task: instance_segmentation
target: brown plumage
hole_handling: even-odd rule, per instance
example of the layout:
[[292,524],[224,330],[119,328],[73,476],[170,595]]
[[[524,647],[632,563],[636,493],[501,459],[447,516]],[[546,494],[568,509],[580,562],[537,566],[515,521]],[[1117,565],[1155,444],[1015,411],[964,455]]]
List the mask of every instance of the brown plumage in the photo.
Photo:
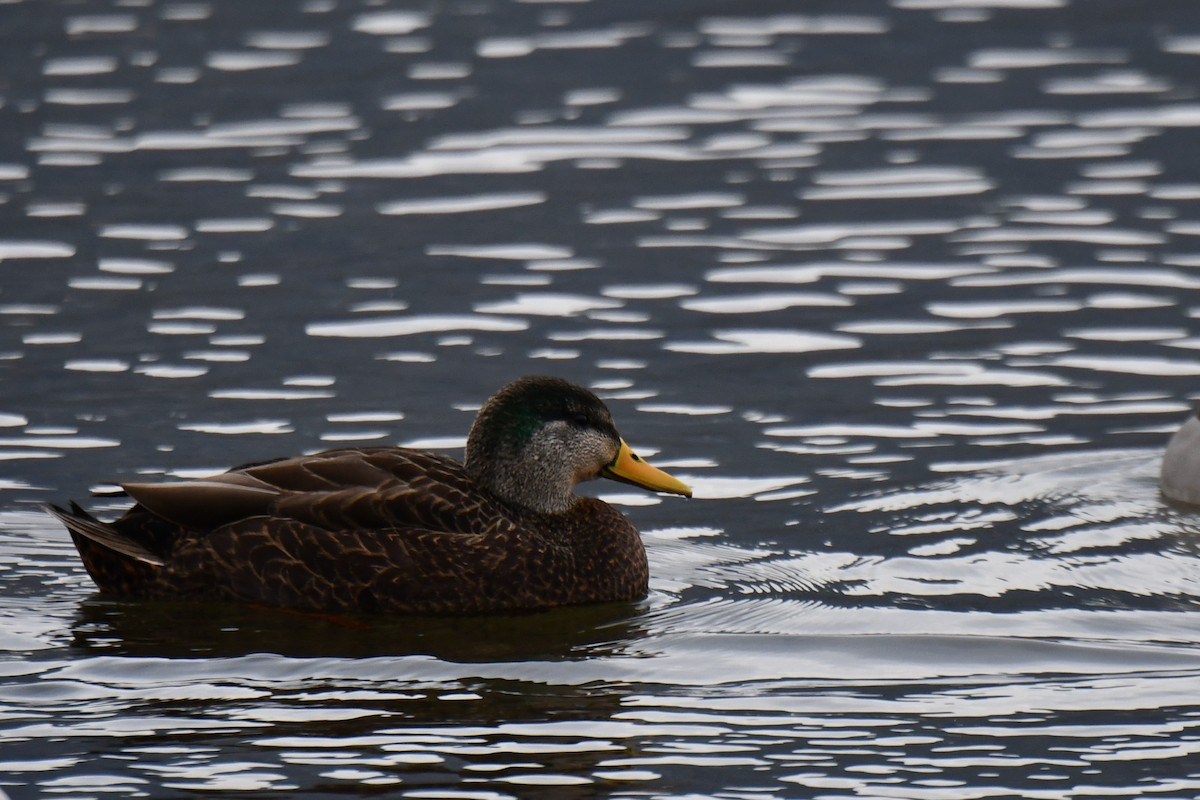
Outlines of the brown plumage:
[[69,529],[87,570],[103,592],[131,598],[232,600],[323,611],[471,613],[638,599],[646,594],[649,569],[638,532],[624,516],[603,501],[571,494],[576,482],[603,475],[658,490],[690,495],[688,487],[641,461],[620,439],[602,402],[585,389],[555,378],[521,378],[501,390],[481,410],[468,440],[466,464],[438,454],[399,448],[343,449],[244,467],[205,480],[123,486],[137,504],[114,523],[99,522],[73,503],[71,511],[49,508]]

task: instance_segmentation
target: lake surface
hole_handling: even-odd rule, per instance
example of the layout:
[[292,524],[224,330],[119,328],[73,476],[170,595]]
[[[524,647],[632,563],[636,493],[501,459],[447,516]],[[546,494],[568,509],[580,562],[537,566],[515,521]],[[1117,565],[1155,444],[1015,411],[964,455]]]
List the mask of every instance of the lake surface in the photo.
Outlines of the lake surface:
[[[1193,798],[1200,786],[1200,514],[1164,503],[1156,485],[1161,448],[1200,395],[1200,5],[1190,0],[895,0],[884,2],[498,2],[388,3],[345,0],[17,2],[0,4],[0,785],[9,797],[373,796],[475,800],[606,797],[835,798]],[[593,483],[643,530],[654,577],[647,602],[508,618],[339,620],[222,605],[118,603],[96,595],[66,535],[36,504],[80,499],[101,513],[121,504],[89,493],[121,481],[203,475],[234,464],[339,446],[395,443],[458,452],[478,404],[513,376],[554,373],[597,389],[632,445],[696,487],[692,502]]]

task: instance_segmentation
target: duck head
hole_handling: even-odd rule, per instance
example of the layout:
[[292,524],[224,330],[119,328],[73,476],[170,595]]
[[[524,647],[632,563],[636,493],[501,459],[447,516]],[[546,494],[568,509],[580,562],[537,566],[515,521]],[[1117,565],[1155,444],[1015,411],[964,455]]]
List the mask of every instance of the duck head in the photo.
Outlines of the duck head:
[[640,459],[619,436],[606,405],[590,391],[557,377],[536,376],[517,379],[492,396],[479,412],[468,437],[465,465],[473,479],[498,497],[514,505],[549,514],[566,512],[576,500],[572,490],[575,484],[601,476],[657,491],[692,496],[689,486]]

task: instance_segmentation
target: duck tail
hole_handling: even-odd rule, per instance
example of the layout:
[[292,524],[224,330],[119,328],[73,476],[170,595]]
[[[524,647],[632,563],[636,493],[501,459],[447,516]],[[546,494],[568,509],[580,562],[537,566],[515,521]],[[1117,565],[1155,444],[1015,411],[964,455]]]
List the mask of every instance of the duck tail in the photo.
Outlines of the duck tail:
[[115,526],[96,519],[76,503],[72,501],[70,511],[48,503],[42,508],[62,522],[71,533],[97,544],[109,550],[148,565],[159,567],[165,565],[165,560],[159,555],[149,550],[142,544],[126,535]]

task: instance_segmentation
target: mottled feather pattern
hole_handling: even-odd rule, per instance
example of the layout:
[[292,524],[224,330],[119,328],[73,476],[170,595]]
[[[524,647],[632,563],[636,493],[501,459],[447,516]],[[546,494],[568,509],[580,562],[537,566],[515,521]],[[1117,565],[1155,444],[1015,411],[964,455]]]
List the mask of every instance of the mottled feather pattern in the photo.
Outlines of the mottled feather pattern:
[[137,598],[233,600],[320,611],[465,613],[540,609],[564,605],[635,600],[647,594],[647,557],[638,532],[624,516],[602,501],[573,494],[575,483],[601,475],[655,490],[691,496],[691,488],[639,459],[617,433],[607,407],[590,391],[558,378],[535,376],[517,379],[498,391],[480,410],[468,436],[466,464],[440,454],[388,447],[336,449],[312,455],[250,464],[201,480],[122,485],[136,504],[114,523],[102,523],[74,504],[71,509],[49,508],[68,527],[89,573],[104,593]]
[[544,515],[518,510],[480,491],[459,463],[440,455],[397,449],[336,451],[233,471],[206,481],[241,486],[247,476],[277,491],[265,513],[205,530],[189,527],[184,519],[169,524],[137,505],[112,525],[121,534],[161,553],[169,563],[160,568],[136,562],[76,535],[82,557],[98,586],[114,594],[145,598],[210,599],[248,601],[295,608],[372,612],[478,612],[636,599],[645,595],[648,577],[645,554],[636,530],[621,514],[598,500],[582,498],[564,515]]

